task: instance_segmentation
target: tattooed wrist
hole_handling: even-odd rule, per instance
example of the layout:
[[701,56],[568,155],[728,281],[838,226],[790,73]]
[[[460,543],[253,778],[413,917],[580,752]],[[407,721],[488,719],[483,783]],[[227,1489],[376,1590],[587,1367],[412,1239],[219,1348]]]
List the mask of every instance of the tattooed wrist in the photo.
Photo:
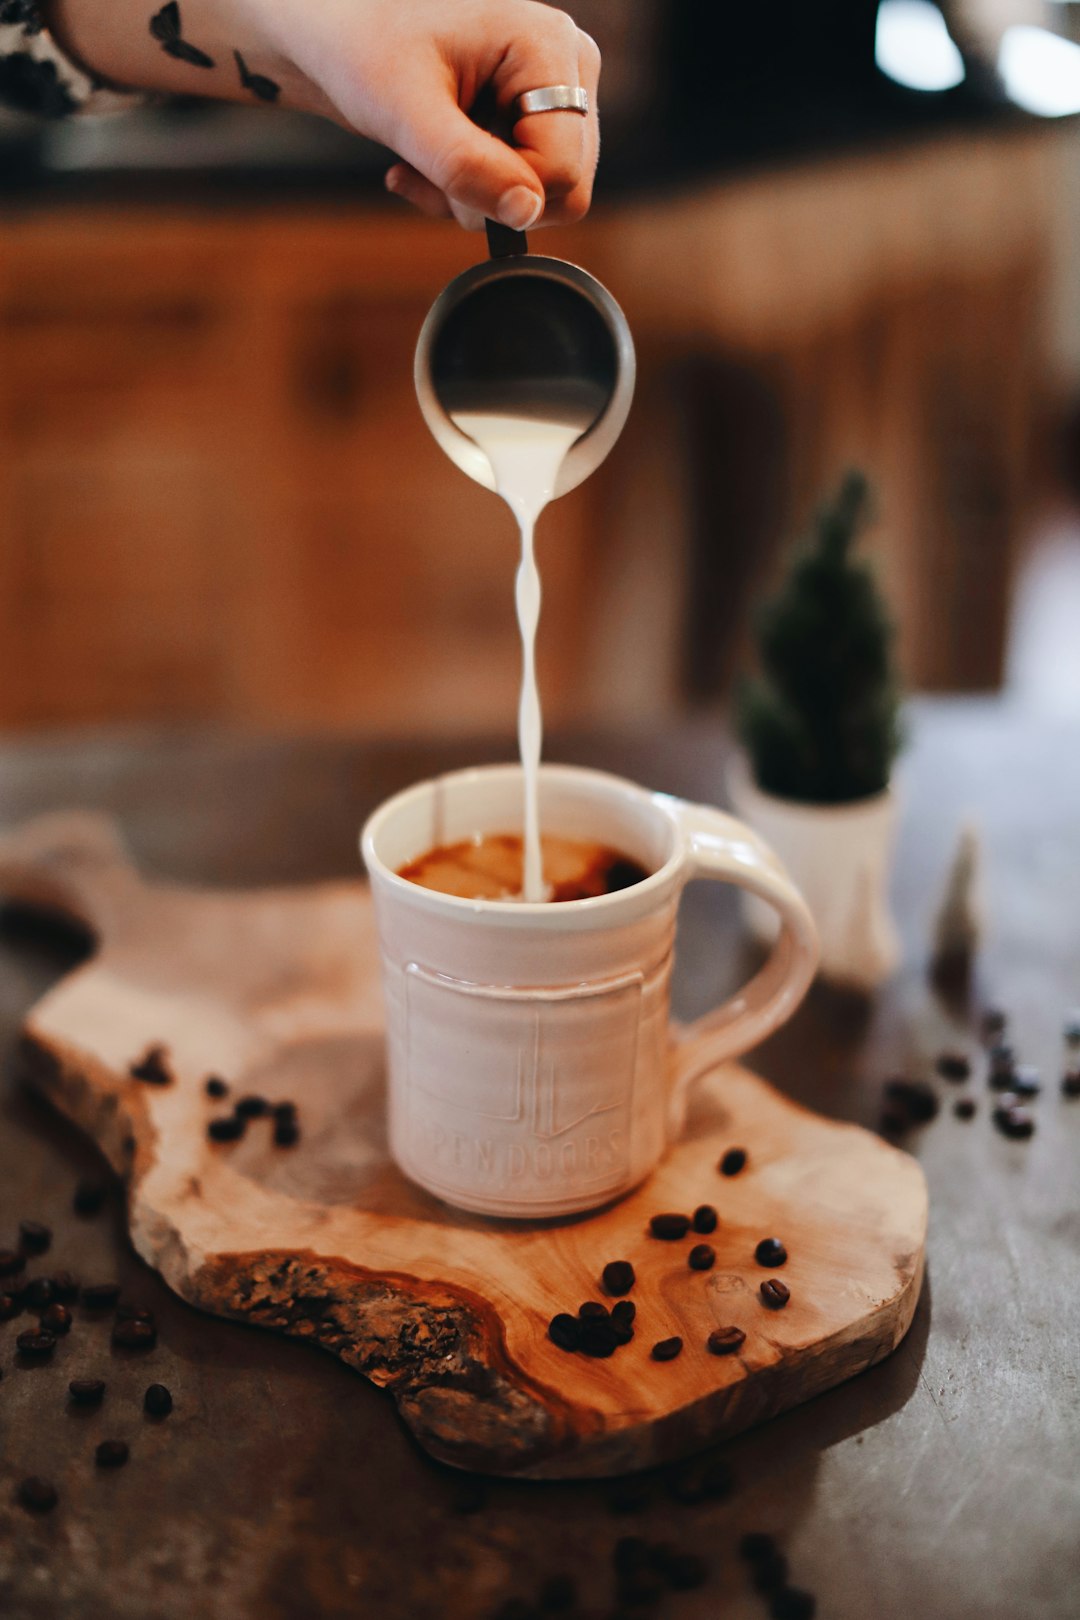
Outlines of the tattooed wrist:
[[[185,35],[179,0],[169,0],[149,19],[149,33],[168,56],[197,68],[212,69],[218,65],[217,60],[203,47]],[[234,48],[232,55],[241,88],[259,100],[268,103],[276,102],[280,93],[280,85],[267,75],[252,70],[239,50]]]

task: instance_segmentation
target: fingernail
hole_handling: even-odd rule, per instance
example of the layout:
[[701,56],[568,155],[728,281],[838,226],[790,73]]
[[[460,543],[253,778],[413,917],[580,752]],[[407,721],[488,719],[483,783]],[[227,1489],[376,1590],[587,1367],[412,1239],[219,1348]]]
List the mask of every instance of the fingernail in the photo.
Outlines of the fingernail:
[[530,189],[522,184],[511,188],[501,196],[498,206],[498,219],[503,225],[516,230],[525,230],[535,224],[543,210],[543,199],[538,197]]
[[398,166],[393,166],[384,174],[384,184],[386,189],[392,193],[397,193],[399,189],[401,175]]

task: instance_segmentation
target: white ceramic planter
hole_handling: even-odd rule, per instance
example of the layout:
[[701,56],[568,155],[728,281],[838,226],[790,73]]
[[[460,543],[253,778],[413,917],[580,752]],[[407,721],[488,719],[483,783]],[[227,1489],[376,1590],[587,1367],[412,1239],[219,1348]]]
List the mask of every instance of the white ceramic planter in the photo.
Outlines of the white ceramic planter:
[[[808,904],[820,934],[820,973],[830,981],[872,991],[892,973],[900,959],[900,940],[890,909],[888,892],[897,808],[895,788],[859,801],[836,806],[811,805],[772,796],[756,787],[744,756],[739,755],[728,770],[728,788],[734,812],[761,835],[779,857]],[[775,936],[775,915],[744,892],[744,915],[755,937],[768,942]]]

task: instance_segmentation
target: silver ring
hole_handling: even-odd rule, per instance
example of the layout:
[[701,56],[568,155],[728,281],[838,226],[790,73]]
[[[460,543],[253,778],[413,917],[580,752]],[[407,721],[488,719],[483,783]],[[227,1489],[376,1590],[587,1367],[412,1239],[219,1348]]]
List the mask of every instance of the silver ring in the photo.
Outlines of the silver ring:
[[589,111],[589,100],[587,91],[583,88],[569,85],[554,85],[530,90],[517,97],[515,105],[519,117],[540,113],[568,110],[587,116]]

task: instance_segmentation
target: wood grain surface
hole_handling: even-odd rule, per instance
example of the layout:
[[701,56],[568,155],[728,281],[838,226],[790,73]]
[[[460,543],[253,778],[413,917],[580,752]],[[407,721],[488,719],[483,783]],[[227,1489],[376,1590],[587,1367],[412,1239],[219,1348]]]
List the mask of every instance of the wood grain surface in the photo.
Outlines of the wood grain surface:
[[[893,1350],[910,1325],[922,1279],[927,1213],[925,1181],[913,1159],[860,1128],[825,1121],[792,1104],[742,1067],[726,1066],[702,1084],[684,1138],[638,1192],[585,1219],[500,1222],[455,1211],[407,1181],[388,1156],[379,956],[369,893],[361,882],[235,892],[143,883],[106,818],[63,812],[30,821],[0,839],[0,893],[75,918],[98,942],[92,958],[53,989],[27,1018],[21,1052],[31,1081],[95,1141],[125,1183],[133,1246],[190,1303],[318,1343],[389,1391],[423,1446],[457,1466],[541,1477],[625,1473],[701,1449],[855,1374]],[[610,1259],[628,1259],[635,1267],[636,1340],[602,1360],[557,1348],[546,1331],[552,1316],[604,1295],[600,1274]],[[227,1076],[233,1102],[246,1095],[299,1106],[300,1142],[275,1146],[270,1121],[253,1119],[241,1142],[210,1141],[208,1124],[233,1110],[206,1095],[207,1078]],[[649,1215],[709,1203],[719,1208],[712,1270],[692,1271],[686,1258],[697,1237],[667,1243],[650,1235]],[[790,1254],[781,1274],[793,1297],[779,1312],[765,1305],[758,1285],[774,1274],[755,1261],[757,1240],[779,1234]],[[746,1335],[739,1353],[717,1357],[706,1346],[713,1328],[733,1326]],[[734,1144],[750,1152],[738,1177],[722,1176],[717,1161]],[[686,1348],[671,1364],[651,1360],[651,1344],[676,1335]]]
[[[769,1531],[789,1561],[792,1582],[816,1593],[820,1620],[1074,1620],[1080,1583],[1076,1346],[1080,1339],[1080,1105],[1060,1097],[1063,1011],[1080,1001],[1080,724],[1002,703],[962,701],[912,706],[894,897],[906,947],[903,969],[871,1004],[816,989],[788,1027],[753,1054],[752,1066],[795,1100],[837,1121],[876,1122],[884,1079],[896,1071],[929,1078],[942,1102],[938,1119],[904,1139],[928,1176],[932,1212],[926,1281],[911,1329],[896,1353],[862,1375],[708,1452],[732,1470],[728,1496],[687,1501],[685,1466],[635,1476],[633,1498],[605,1481],[477,1480],[431,1462],[381,1392],[330,1355],[187,1307],[129,1247],[119,1195],[93,1220],[71,1213],[76,1176],[103,1166],[80,1132],[10,1078],[0,1094],[0,1246],[13,1240],[18,1218],[47,1220],[55,1237],[36,1269],[67,1266],[87,1281],[112,1278],[159,1319],[158,1347],[146,1353],[112,1351],[107,1327],[78,1314],[65,1366],[18,1368],[8,1325],[0,1329],[0,1611],[15,1620],[348,1620],[491,1620],[510,1599],[535,1616],[544,1581],[565,1573],[578,1587],[574,1619],[605,1620],[619,1612],[612,1573],[615,1543],[628,1533],[701,1554],[709,1568],[701,1589],[666,1593],[653,1612],[667,1620],[767,1620],[737,1547],[745,1531]],[[355,874],[356,826],[378,800],[430,771],[513,754],[509,739],[431,747],[182,734],[50,739],[0,747],[0,820],[6,826],[66,804],[117,815],[142,870],[165,881],[251,887],[335,880]],[[548,756],[597,765],[697,799],[722,799],[726,736],[715,722],[661,732],[552,738]],[[987,929],[967,994],[945,1003],[925,979],[933,918],[961,824],[972,818],[981,830]],[[676,1004],[681,1017],[701,1013],[747,969],[734,896],[692,885],[683,902]],[[9,1053],[28,1010],[86,950],[84,942],[9,911],[0,930],[0,1030]],[[992,1127],[977,1020],[989,1002],[1007,1010],[1013,1043],[1044,1079],[1031,1142],[1006,1142]],[[61,1498],[53,1515],[32,1519],[11,1503],[15,1481],[33,1472],[52,1478]],[[69,1411],[64,1394],[72,1366],[109,1384],[99,1412]],[[974,1058],[972,1080],[956,1087],[933,1076],[935,1054],[957,1044]],[[93,1468],[94,1444],[112,1436],[131,1443],[129,1466],[106,1475]],[[164,1423],[144,1418],[141,1393],[153,1379],[172,1388],[176,1409]],[[960,1095],[977,1103],[970,1123],[951,1114]]]

